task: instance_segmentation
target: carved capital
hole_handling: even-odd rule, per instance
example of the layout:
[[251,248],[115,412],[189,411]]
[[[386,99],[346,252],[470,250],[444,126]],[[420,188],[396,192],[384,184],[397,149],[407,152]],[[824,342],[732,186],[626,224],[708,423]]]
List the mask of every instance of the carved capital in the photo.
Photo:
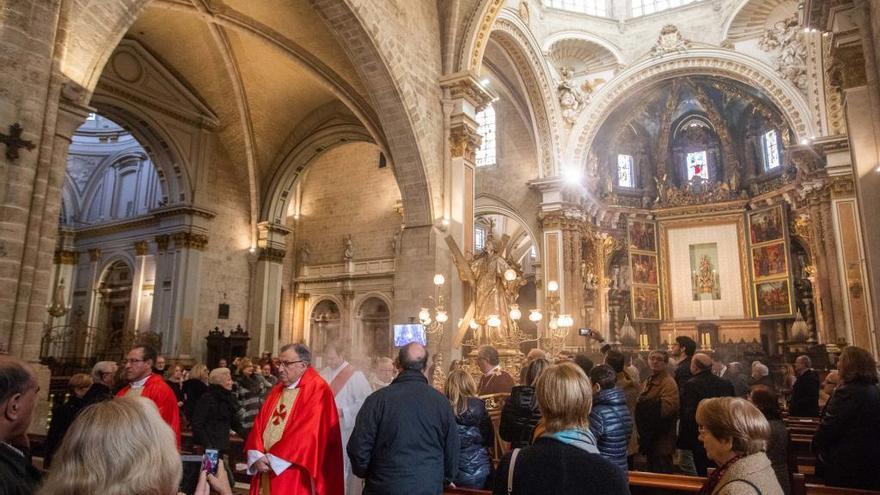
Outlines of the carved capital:
[[581,230],[584,226],[587,219],[586,215],[581,211],[574,209],[561,209],[545,212],[541,212],[538,216],[543,229],[548,230]]
[[208,241],[207,235],[188,232],[180,232],[173,234],[172,238],[177,249],[195,249],[200,251],[204,249]]
[[101,250],[98,248],[93,248],[88,250],[89,257],[91,262],[96,262],[100,260],[101,254]]
[[440,79],[441,87],[449,90],[449,94],[452,99],[465,99],[475,108],[475,112],[479,112],[494,100],[494,96],[482,85],[474,74],[468,73],[455,73]]
[[450,153],[453,158],[463,158],[469,162],[474,163],[476,159],[476,152],[481,145],[482,139],[475,127],[470,126],[466,123],[461,123],[450,128]]
[[258,258],[260,261],[264,261],[278,263],[282,263],[284,258],[286,254],[285,250],[281,249],[265,247],[259,249]]
[[155,241],[157,245],[158,250],[162,252],[167,251],[169,246],[170,239],[170,235],[159,235],[155,237]]
[[855,194],[854,184],[851,176],[847,175],[833,178],[830,183],[831,195],[836,198],[839,197],[849,197]]
[[71,265],[75,265],[77,261],[78,255],[76,252],[67,250],[60,249],[55,251],[54,256],[54,264]]
[[134,244],[135,252],[137,256],[144,256],[148,253],[149,243],[145,239],[141,241],[136,241]]

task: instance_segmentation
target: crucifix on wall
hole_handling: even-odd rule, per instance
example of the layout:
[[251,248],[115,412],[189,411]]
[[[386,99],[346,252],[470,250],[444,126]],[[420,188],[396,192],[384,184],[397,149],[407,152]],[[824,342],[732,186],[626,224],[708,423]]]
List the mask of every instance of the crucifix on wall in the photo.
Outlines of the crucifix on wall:
[[11,161],[17,160],[19,157],[18,149],[23,148],[28,150],[32,150],[36,147],[31,141],[21,139],[23,129],[19,123],[14,123],[9,126],[9,135],[0,133],[0,141],[6,145],[6,158]]

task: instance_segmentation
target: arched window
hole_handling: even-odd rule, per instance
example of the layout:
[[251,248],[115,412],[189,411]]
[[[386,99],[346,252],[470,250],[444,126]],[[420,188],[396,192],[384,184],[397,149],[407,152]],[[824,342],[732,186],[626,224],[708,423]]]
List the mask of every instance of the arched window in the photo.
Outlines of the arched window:
[[607,0],[544,0],[544,5],[548,7],[575,12],[583,13],[596,16],[608,16],[609,10],[607,7]]
[[689,181],[697,175],[706,180],[710,179],[709,178],[707,156],[706,150],[691,152],[687,154],[686,162],[687,166],[687,180]]
[[778,139],[776,131],[771,129],[762,136],[763,159],[765,171],[770,171],[780,167],[781,164],[778,143]]
[[631,0],[631,17],[636,17],[646,15],[695,2],[700,0]]
[[619,154],[617,167],[618,185],[620,187],[631,188],[635,188],[635,182],[633,174],[633,158],[631,155]]
[[480,147],[476,153],[476,166],[480,167],[485,166],[496,165],[496,148],[497,144],[496,137],[496,121],[494,109],[492,105],[488,105],[484,110],[476,114],[476,119],[478,126],[478,132],[482,138],[482,142]]

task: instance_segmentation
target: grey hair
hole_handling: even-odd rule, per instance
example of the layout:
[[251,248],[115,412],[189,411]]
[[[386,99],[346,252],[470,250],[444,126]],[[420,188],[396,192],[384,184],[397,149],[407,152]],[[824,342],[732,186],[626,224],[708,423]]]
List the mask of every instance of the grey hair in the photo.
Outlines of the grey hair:
[[768,376],[769,374],[769,368],[765,365],[759,362],[757,362],[752,365],[753,370],[757,370],[761,377],[762,376]]
[[112,361],[101,361],[96,363],[93,367],[91,371],[91,376],[95,382],[99,382],[103,380],[102,374],[107,373],[113,373],[112,368],[118,365]]
[[812,362],[810,357],[806,355],[801,355],[796,358],[796,360],[802,360],[808,369],[812,367]]
[[289,350],[293,350],[298,355],[299,359],[303,361],[307,364],[311,364],[311,352],[306,344],[300,343],[293,343],[282,346],[279,352],[280,354]]
[[231,377],[231,373],[229,368],[222,367],[213,369],[209,374],[208,380],[209,384],[222,385],[223,383],[223,379],[227,376]]

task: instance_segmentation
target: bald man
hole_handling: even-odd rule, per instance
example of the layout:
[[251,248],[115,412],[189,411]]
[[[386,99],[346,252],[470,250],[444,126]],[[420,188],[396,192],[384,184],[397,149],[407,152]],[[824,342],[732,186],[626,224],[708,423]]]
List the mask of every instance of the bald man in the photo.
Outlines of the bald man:
[[400,372],[390,385],[380,389],[369,396],[358,413],[353,433],[346,448],[354,474],[365,479],[364,494],[403,495],[419,494],[430,495],[441,495],[445,485],[452,481],[458,470],[459,438],[455,417],[449,402],[442,394],[430,386],[424,374],[429,362],[427,350],[415,341],[401,348],[398,357]]
[[712,358],[705,353],[695,353],[690,364],[690,372],[692,376],[682,387],[679,436],[677,445],[679,449],[692,451],[697,474],[701,476],[707,476],[707,468],[715,465],[710,463],[702,444],[698,439],[698,429],[695,417],[697,407],[700,401],[707,398],[731,396],[736,394],[732,383],[717,376],[712,373]]
[[22,361],[14,357],[0,355],[0,494],[29,494],[35,492],[40,482],[41,477],[40,472],[31,465],[28,449],[29,445],[26,433],[31,422],[39,391],[36,379],[29,367]]

